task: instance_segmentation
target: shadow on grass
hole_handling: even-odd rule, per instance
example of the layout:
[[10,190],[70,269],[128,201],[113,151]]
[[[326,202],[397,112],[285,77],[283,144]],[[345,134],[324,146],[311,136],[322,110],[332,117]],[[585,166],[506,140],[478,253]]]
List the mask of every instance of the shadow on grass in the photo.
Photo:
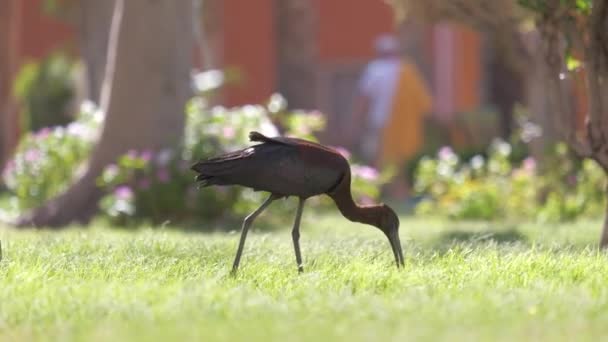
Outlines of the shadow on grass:
[[[240,232],[245,216],[241,217],[233,216],[235,217],[226,217],[219,219],[207,221],[197,221],[181,222],[171,225],[171,228],[180,231],[196,233],[229,233]],[[261,216],[256,219],[250,229],[254,231],[272,232],[282,230],[287,228],[291,229],[291,223],[286,219],[269,215],[263,217]]]
[[528,238],[520,232],[518,231],[516,227],[509,227],[498,230],[494,229],[476,230],[466,230],[460,229],[447,231],[441,234],[435,241],[434,245],[440,249],[445,249],[457,244],[467,243],[468,244],[475,244],[492,242],[498,244],[511,244],[515,243],[528,244]]

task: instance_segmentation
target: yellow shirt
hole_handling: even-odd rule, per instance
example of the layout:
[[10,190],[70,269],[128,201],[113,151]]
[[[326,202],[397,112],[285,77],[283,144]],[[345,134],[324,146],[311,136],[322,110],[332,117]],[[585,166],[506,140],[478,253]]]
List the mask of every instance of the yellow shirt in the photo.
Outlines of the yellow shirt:
[[403,61],[400,71],[399,79],[393,97],[390,114],[383,129],[380,160],[380,164],[394,164],[399,166],[417,153],[422,145],[424,128],[423,124],[425,114],[429,112],[431,108],[432,100],[431,96],[422,77],[414,65],[408,61]]

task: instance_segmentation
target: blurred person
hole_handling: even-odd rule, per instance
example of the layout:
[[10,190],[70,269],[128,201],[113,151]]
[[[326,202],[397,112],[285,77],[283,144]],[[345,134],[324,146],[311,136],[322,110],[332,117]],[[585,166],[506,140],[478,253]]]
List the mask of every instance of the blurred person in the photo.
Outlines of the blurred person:
[[[416,66],[407,58],[401,56],[399,52],[399,44],[397,38],[390,34],[385,34],[378,37],[375,42],[375,48],[377,57],[368,64],[360,78],[355,106],[355,122],[359,123],[363,122],[362,133],[354,136],[359,137],[360,149],[365,161],[378,167],[390,165],[396,166],[398,174],[403,176],[404,164],[417,153],[422,144],[424,115],[430,110],[432,101],[431,96],[423,79]],[[407,186],[404,176],[396,178],[395,183],[391,187],[391,194],[396,197],[404,197],[407,193]]]

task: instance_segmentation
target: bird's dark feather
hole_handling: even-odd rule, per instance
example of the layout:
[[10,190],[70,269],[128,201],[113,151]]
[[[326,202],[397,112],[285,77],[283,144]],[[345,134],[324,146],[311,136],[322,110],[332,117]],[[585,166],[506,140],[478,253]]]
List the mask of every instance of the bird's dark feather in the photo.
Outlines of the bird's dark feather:
[[294,146],[305,147],[309,147],[322,150],[339,155],[337,151],[326,146],[302,139],[289,137],[268,137],[256,131],[252,131],[249,135],[250,141],[281,144]]
[[295,145],[295,142],[290,139],[291,138],[279,137],[273,137],[275,138],[268,137],[256,131],[253,131],[249,133],[249,137],[250,141],[254,142],[273,143],[289,145]]
[[199,173],[196,179],[200,182],[200,186],[223,185],[241,185],[260,191],[267,191],[278,195],[289,196],[293,195],[305,198],[334,190],[348,168],[348,164],[341,155],[314,143],[306,144],[299,143],[299,139],[279,137],[269,138],[257,132],[250,132],[250,140],[263,143],[248,148],[201,161],[192,166],[193,170]]

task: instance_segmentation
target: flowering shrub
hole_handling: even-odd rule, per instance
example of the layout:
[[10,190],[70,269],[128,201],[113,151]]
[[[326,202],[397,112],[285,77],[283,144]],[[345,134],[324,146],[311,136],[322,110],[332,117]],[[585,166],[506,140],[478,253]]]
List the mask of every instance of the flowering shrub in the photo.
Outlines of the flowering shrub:
[[[214,187],[199,191],[194,180],[194,174],[189,168],[194,161],[244,147],[250,144],[248,137],[249,131],[256,130],[270,136],[278,135],[280,127],[285,134],[315,141],[314,133],[322,129],[325,123],[322,115],[317,112],[287,112],[285,100],[279,95],[273,95],[266,106],[246,106],[230,109],[220,107],[210,108],[206,105],[205,97],[218,87],[217,73],[207,73],[194,76],[194,86],[202,95],[194,97],[187,105],[184,137],[180,146],[159,151],[131,151],[104,169],[96,183],[108,193],[100,202],[101,213],[120,223],[148,220],[155,222],[196,220],[221,218],[233,213],[240,216],[251,211],[261,203],[265,194],[236,187]],[[2,179],[10,195],[0,202],[0,220],[10,220],[23,211],[36,207],[66,189],[74,178],[78,169],[88,157],[100,131],[104,115],[91,103],[85,102],[76,120],[68,125],[46,128],[22,138],[15,157],[2,172]],[[388,181],[389,174],[385,173],[381,175],[373,168],[353,163],[353,191],[358,201],[365,203],[378,197],[380,186]],[[310,199],[311,204],[323,205],[328,202],[318,199]],[[347,151],[337,148],[349,159],[350,155]]]
[[66,126],[60,126],[43,128],[36,132],[26,134],[19,144],[15,156],[9,161],[2,173],[2,179],[7,189],[11,195],[8,201],[9,211],[14,214],[40,205],[45,201],[63,191],[70,184],[75,172],[88,156],[97,136],[103,117],[100,111],[91,103],[85,102],[81,107],[80,113],[76,120]]
[[[283,99],[275,94],[267,106],[247,106],[231,109],[219,107],[209,109],[202,98],[194,97],[188,105],[186,113],[186,129],[182,145],[174,149],[168,149],[155,153],[151,151],[131,151],[119,159],[116,164],[108,166],[97,181],[107,192],[101,203],[102,212],[118,223],[136,222],[142,219],[154,222],[215,219],[233,215],[242,216],[252,211],[264,201],[266,194],[239,187],[211,187],[199,190],[194,179],[195,173],[188,168],[198,159],[203,159],[250,145],[248,135],[253,129],[270,136],[279,135],[277,126],[272,122],[280,122],[285,130],[285,134],[315,140],[313,134],[324,127],[324,118],[319,112],[285,112]],[[358,201],[365,203],[378,197],[380,186],[388,181],[388,175],[379,173],[371,167],[352,164],[353,188]],[[329,202],[318,199],[310,199],[311,205],[321,206]],[[350,154],[342,148],[335,148],[349,160]],[[277,204],[276,207],[289,208],[288,204]]]
[[602,213],[604,197],[604,173],[594,162],[586,160],[578,165],[568,156],[566,148],[562,145],[558,145],[552,163],[547,167],[548,171],[540,172],[534,159],[530,157],[515,165],[512,161],[512,146],[504,141],[496,140],[487,151],[488,159],[478,155],[464,162],[448,146],[440,149],[436,158],[425,157],[420,162],[416,172],[415,190],[424,197],[415,210],[419,214],[443,215],[455,219],[478,219],[489,220],[502,218],[521,219],[536,219],[542,221],[560,221],[573,219],[582,215],[593,215]]
[[[106,167],[97,182],[108,193],[100,202],[101,213],[121,223],[149,220],[154,222],[217,219],[233,214],[240,216],[251,211],[263,201],[265,194],[236,187],[215,187],[199,190],[194,180],[194,174],[189,168],[193,161],[243,147],[249,144],[248,132],[255,129],[273,137],[279,133],[272,120],[282,121],[287,134],[314,140],[313,133],[323,128],[324,118],[317,112],[308,113],[298,112],[293,113],[277,112],[273,114],[263,106],[248,106],[232,109],[219,108],[210,109],[205,106],[203,99],[196,97],[189,103],[186,114],[187,120],[183,142],[179,147],[160,151],[130,151],[118,159],[116,163]],[[24,211],[38,206],[67,188],[79,167],[88,158],[104,117],[91,103],[85,103],[77,120],[65,127],[46,128],[23,139],[14,158],[3,172],[3,180],[11,195],[1,214],[2,218],[7,220]],[[367,203],[379,196],[379,187],[388,180],[387,174],[380,175],[374,168],[352,163],[353,189],[358,201]],[[351,155],[343,149],[336,148],[349,160]],[[318,206],[327,203],[321,200],[310,200]]]

